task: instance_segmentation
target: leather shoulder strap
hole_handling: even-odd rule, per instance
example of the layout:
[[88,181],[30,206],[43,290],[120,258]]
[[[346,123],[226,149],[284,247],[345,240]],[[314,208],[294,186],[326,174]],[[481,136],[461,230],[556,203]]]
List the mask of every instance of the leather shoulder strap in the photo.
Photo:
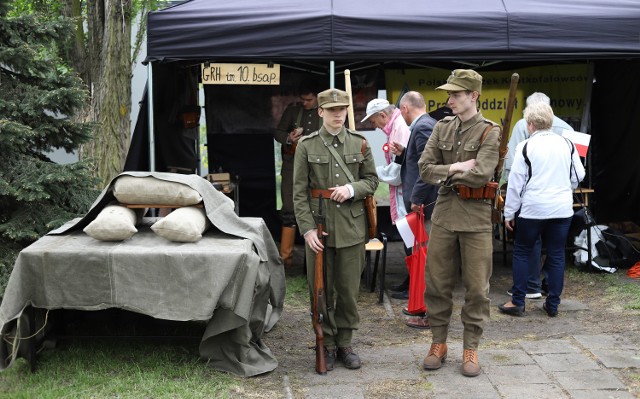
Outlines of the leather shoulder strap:
[[486,139],[487,136],[490,131],[494,126],[493,124],[489,124],[489,125],[485,130],[482,135],[480,143],[483,144]]
[[345,173],[350,182],[355,182],[355,180],[345,163],[333,147],[327,143],[323,140],[323,143],[338,163]]

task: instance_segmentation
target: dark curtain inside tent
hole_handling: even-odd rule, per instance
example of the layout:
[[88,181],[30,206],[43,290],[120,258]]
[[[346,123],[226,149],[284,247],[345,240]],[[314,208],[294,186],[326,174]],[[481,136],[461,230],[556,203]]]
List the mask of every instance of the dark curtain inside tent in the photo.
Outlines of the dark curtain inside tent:
[[591,166],[595,200],[594,205],[596,219],[600,224],[615,221],[633,221],[640,225],[640,209],[638,205],[640,197],[640,158],[637,153],[640,146],[640,124],[638,120],[640,113],[640,82],[637,72],[640,68],[640,60],[604,60],[596,62],[591,111],[592,140],[590,145],[592,153]]

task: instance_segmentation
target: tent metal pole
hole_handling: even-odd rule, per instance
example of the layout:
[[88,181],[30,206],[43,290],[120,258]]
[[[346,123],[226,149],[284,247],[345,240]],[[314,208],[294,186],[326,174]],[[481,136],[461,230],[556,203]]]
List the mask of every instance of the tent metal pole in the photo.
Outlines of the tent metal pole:
[[330,70],[329,74],[330,78],[330,88],[335,88],[335,61],[331,60],[330,63]]
[[149,62],[147,70],[148,74],[147,90],[148,99],[147,97],[148,119],[148,130],[149,152],[149,171],[154,173],[155,169],[155,150],[154,127],[153,90],[153,71],[152,73],[153,62]]
[[594,79],[594,63],[590,61],[588,68],[588,77],[586,90],[585,97],[585,103],[581,120],[580,128],[580,132],[589,133],[589,126],[590,108],[591,104]]

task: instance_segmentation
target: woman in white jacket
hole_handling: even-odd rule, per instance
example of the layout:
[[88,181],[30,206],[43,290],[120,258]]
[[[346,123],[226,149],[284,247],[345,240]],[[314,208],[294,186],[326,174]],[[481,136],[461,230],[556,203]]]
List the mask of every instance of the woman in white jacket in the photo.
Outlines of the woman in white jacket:
[[537,103],[525,107],[524,118],[531,136],[516,147],[512,168],[509,177],[504,216],[507,230],[512,231],[517,227],[519,233],[515,234],[513,256],[513,294],[510,301],[498,306],[503,313],[516,316],[523,316],[525,309],[525,298],[528,274],[528,260],[536,240],[540,235],[547,254],[544,267],[548,272],[548,295],[543,307],[549,317],[557,316],[564,281],[565,245],[573,214],[573,190],[584,177],[585,171],[577,151],[572,142],[550,130],[554,115],[550,106],[545,103]]

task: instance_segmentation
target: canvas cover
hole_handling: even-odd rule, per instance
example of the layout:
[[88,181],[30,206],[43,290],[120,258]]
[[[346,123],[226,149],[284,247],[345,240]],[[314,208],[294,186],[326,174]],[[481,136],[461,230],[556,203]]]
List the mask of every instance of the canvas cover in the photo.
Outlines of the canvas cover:
[[583,58],[609,58],[616,55],[640,54],[640,42],[637,37],[637,28],[640,24],[640,3],[634,0],[613,0],[609,1],[583,0],[558,1],[550,0],[437,0],[426,2],[419,0],[402,0],[391,3],[379,0],[320,0],[312,2],[301,2],[294,0],[214,2],[209,0],[192,0],[149,14],[147,61],[246,59],[297,60],[443,60],[448,61],[468,59],[481,60]]
[[204,179],[195,175],[181,175],[165,173],[132,172],[124,174],[138,177],[153,176],[160,179],[185,184],[197,190],[203,198],[206,213],[214,228],[195,243],[171,242],[154,234],[150,228],[153,220],[147,220],[129,240],[114,242],[97,241],[81,231],[109,201],[113,200],[112,183],[105,189],[84,218],[74,220],[43,237],[19,253],[0,307],[0,330],[3,338],[0,342],[0,371],[15,361],[15,347],[11,337],[30,335],[21,327],[25,322],[23,311],[28,305],[40,309],[72,309],[90,311],[118,308],[165,320],[206,322],[206,329],[200,343],[199,353],[211,366],[242,376],[251,376],[271,371],[277,367],[278,362],[261,340],[263,333],[270,330],[278,320],[283,308],[285,289],[284,270],[276,247],[263,221],[258,218],[239,218],[233,211],[233,205]]

